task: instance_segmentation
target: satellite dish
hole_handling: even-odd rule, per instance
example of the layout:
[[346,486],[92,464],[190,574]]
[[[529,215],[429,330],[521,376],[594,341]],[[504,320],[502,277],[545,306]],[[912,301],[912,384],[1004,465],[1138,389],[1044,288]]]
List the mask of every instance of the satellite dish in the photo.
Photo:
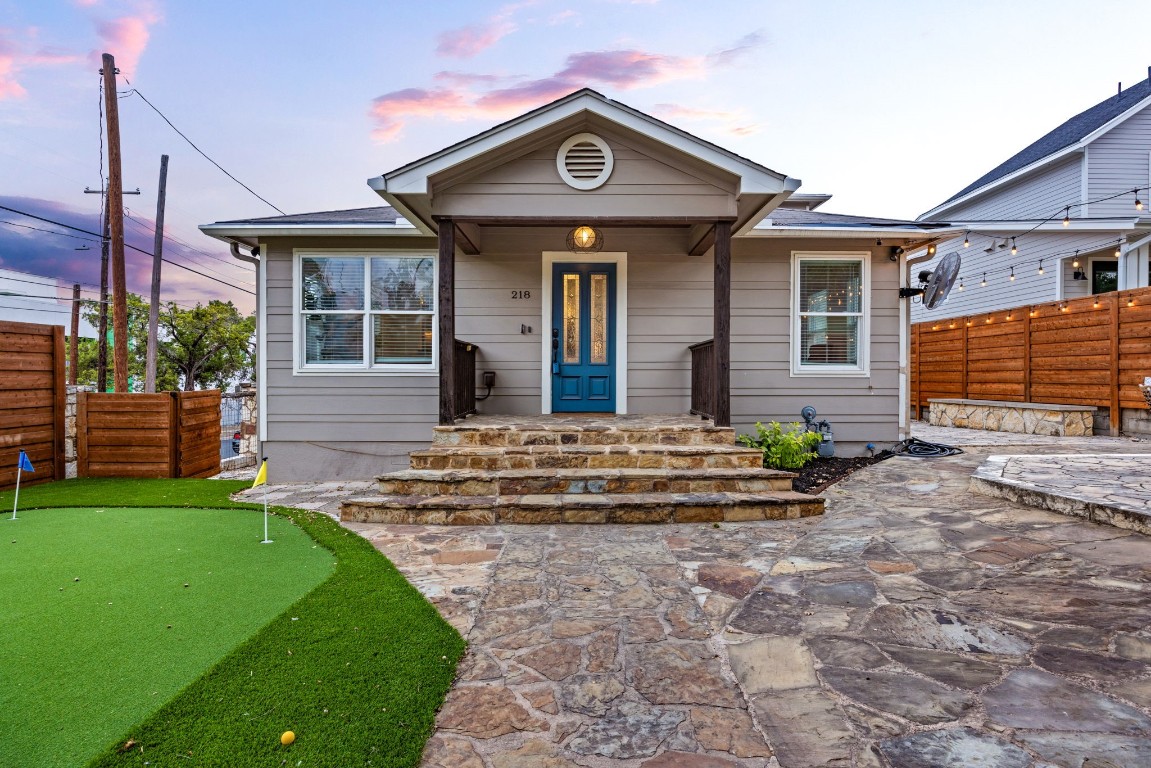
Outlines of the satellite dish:
[[944,256],[933,272],[929,276],[923,296],[923,304],[926,309],[933,309],[945,302],[958,275],[961,264],[961,258],[959,252],[952,252]]

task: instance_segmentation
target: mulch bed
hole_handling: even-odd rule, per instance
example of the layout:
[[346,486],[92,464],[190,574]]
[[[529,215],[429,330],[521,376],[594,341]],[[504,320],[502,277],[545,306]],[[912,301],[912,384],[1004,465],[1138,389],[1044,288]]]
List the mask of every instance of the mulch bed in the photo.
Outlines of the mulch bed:
[[894,455],[888,451],[883,451],[873,456],[849,458],[818,458],[810,462],[802,469],[797,471],[797,477],[793,479],[793,490],[798,492],[817,495],[833,484],[840,481],[861,469],[889,458]]

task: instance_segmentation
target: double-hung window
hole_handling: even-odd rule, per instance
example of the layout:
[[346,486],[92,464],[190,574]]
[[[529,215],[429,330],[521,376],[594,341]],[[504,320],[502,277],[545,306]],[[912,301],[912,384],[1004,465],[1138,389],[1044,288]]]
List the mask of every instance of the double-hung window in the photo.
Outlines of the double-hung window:
[[793,258],[792,291],[793,301],[792,322],[792,373],[798,375],[864,375],[868,374],[869,255],[840,253],[794,253]]
[[370,253],[301,252],[298,259],[298,296],[299,370],[432,371],[435,367],[437,341],[435,337],[436,256],[428,253]]

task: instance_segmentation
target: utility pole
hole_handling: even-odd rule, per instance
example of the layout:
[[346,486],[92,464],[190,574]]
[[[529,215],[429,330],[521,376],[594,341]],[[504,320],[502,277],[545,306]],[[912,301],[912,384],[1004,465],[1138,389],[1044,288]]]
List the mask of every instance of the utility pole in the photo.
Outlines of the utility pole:
[[158,317],[159,307],[166,190],[167,171],[169,156],[163,153],[161,159],[157,203],[157,212],[155,221],[154,258],[152,272],[146,359],[146,371],[144,391],[148,393],[154,393],[156,386]]
[[75,386],[78,381],[78,339],[81,299],[81,285],[77,283],[73,285],[69,354],[70,363],[68,381],[70,385]]
[[[103,206],[104,213],[101,246],[101,273],[97,349],[97,392],[107,392],[107,344],[109,293],[108,289],[109,263],[110,223],[106,201]],[[100,194],[107,197],[107,189],[94,190],[85,187],[84,194]],[[125,191],[121,194],[139,195],[142,191],[138,188],[134,191]]]
[[114,389],[117,393],[128,392],[128,380],[127,310],[121,165],[120,138],[118,115],[118,101],[114,57],[106,52],[102,57],[106,120],[108,147],[109,181],[106,201],[110,224],[111,250],[110,262],[113,303]]

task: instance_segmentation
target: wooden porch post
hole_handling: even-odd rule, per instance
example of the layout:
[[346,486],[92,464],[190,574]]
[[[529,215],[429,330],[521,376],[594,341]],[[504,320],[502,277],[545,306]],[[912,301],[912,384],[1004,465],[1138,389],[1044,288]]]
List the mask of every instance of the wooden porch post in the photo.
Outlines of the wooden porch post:
[[452,425],[455,421],[455,383],[454,360],[455,321],[454,304],[454,279],[455,223],[450,217],[438,217],[439,231],[438,287],[439,377],[439,424]]
[[730,388],[731,267],[731,221],[717,221],[715,229],[714,260],[714,339],[715,389],[714,424],[718,427],[731,427]]

